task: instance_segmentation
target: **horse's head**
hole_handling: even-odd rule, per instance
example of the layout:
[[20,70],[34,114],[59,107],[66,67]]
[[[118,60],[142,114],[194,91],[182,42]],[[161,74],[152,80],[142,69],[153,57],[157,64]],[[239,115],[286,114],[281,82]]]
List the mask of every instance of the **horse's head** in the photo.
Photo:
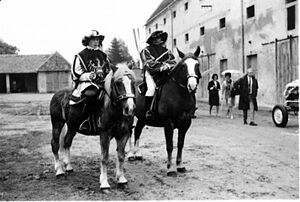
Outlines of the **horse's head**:
[[199,57],[200,51],[200,47],[198,46],[195,52],[186,54],[183,53],[177,48],[178,53],[181,60],[174,68],[174,72],[180,72],[177,74],[181,75],[181,79],[179,78],[177,79],[180,85],[185,87],[187,88],[189,92],[195,92],[197,88],[197,86],[201,77],[199,66],[198,55]]
[[[122,108],[123,115],[128,116],[133,116],[134,114],[133,115],[135,108],[135,77],[133,71],[131,71],[126,63],[121,63],[115,66],[117,67],[112,69],[112,70],[107,76],[105,80],[105,87],[107,92],[108,92],[110,99],[111,102],[114,103]],[[108,103],[108,99],[105,104],[107,105]]]

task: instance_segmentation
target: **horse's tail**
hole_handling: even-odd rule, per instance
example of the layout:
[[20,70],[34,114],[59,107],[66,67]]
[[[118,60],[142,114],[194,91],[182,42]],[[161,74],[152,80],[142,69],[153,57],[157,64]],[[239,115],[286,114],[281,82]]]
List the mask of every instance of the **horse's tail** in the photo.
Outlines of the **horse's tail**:
[[60,133],[59,142],[59,150],[62,151],[63,151],[65,143],[65,138],[67,131],[67,124],[64,124],[64,125]]
[[52,150],[57,159],[58,159],[58,150],[63,151],[60,149],[64,147],[64,138],[65,140],[67,126],[66,125],[66,119],[65,112],[66,110],[67,112],[69,99],[68,98],[72,91],[68,89],[64,89],[54,94],[50,102],[50,114],[52,126],[52,141],[51,139]]

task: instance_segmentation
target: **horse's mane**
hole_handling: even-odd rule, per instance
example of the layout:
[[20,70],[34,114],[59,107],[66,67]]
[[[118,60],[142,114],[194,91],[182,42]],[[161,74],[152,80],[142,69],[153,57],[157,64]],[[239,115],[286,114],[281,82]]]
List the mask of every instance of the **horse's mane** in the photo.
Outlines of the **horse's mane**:
[[105,78],[104,87],[107,94],[105,96],[104,102],[104,106],[107,107],[111,104],[111,100],[110,98],[112,87],[112,81],[115,80],[121,79],[124,75],[130,75],[135,81],[135,75],[133,71],[129,69],[128,65],[125,63],[119,63],[116,65],[117,69],[115,72],[112,70],[110,70],[110,71]]

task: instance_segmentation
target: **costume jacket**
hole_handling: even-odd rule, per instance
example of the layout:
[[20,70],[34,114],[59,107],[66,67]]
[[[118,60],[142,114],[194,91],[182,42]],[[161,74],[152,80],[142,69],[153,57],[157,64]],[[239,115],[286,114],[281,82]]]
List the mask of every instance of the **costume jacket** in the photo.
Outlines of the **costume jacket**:
[[176,63],[174,55],[166,48],[160,45],[158,46],[154,45],[150,45],[141,51],[141,58],[143,65],[143,69],[144,71],[148,71],[151,76],[152,76],[155,83],[158,84],[160,83],[163,75],[161,71],[161,67],[167,64],[173,67]]
[[94,81],[92,81],[89,77],[92,72],[97,73],[95,74],[100,75],[100,79],[104,80],[104,78],[108,73],[110,71],[109,62],[107,58],[107,55],[98,48],[99,49],[94,49],[87,47],[75,56],[75,57],[72,69],[72,75],[73,80],[75,83],[75,89],[73,93],[74,97],[80,97],[82,91],[83,91],[88,87],[92,85],[99,89],[99,84]]

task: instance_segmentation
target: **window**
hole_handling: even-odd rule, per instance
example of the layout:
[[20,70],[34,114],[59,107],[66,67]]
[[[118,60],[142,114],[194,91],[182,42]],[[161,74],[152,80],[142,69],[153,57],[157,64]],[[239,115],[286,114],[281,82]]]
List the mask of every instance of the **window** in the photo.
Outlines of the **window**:
[[177,44],[177,43],[176,39],[173,39],[173,43],[175,47]]
[[226,26],[226,22],[225,18],[221,18],[219,21],[219,27],[220,29],[225,27]]
[[148,29],[149,33],[150,35],[151,33],[151,28]]
[[187,1],[184,5],[185,11],[189,10],[188,9],[188,3]]
[[205,34],[205,27],[203,26],[201,27],[200,28],[200,36],[201,36]]
[[176,11],[173,11],[173,18],[176,18]]
[[286,3],[290,3],[298,0],[286,0]]
[[187,43],[189,40],[189,34],[187,32],[185,35],[185,42]]
[[220,62],[220,73],[221,73],[226,70],[228,69],[228,64],[227,59],[221,59]]
[[164,24],[166,24],[166,18],[164,18],[163,21]]
[[292,7],[288,7],[287,10],[287,30],[291,30],[295,29],[295,24],[296,26],[295,20],[296,22],[295,13],[295,6],[290,6]]
[[155,28],[158,29],[158,24],[156,22]]
[[253,4],[252,6],[248,7],[247,10],[247,18],[250,18],[255,16],[255,8]]

